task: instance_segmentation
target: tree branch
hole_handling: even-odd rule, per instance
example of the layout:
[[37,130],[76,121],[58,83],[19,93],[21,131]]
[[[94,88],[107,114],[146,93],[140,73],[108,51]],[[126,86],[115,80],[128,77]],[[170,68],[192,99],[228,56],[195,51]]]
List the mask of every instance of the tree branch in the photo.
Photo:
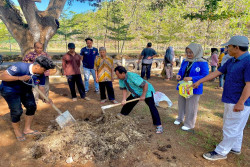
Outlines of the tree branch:
[[23,13],[28,25],[29,25],[29,29],[32,35],[33,35],[34,41],[35,42],[39,41],[40,37],[40,30],[39,26],[40,18],[37,13],[38,11],[37,6],[36,8],[35,2],[34,2],[30,0],[18,0],[20,6],[23,12]]
[[47,8],[44,12],[43,16],[48,15],[46,16],[51,16],[57,19],[59,19],[61,13],[65,5],[66,1],[67,0],[50,0],[49,4]]
[[[11,4],[8,1],[0,0],[0,18],[6,26],[8,30],[14,38],[20,35],[20,32],[22,32],[26,30],[27,28],[27,24],[24,24],[23,20],[19,11]],[[19,35],[18,33],[19,31]]]

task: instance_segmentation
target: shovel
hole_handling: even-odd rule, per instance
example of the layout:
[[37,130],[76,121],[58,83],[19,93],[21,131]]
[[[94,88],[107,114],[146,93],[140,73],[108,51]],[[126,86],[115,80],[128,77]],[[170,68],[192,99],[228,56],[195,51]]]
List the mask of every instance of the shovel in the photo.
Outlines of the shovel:
[[[101,108],[103,112],[104,113],[105,113],[104,110],[110,108],[117,106],[122,105],[122,103],[117,103],[119,104],[114,104],[103,106]],[[125,104],[135,101],[140,100],[140,98],[135,98],[137,99],[133,99],[128,101],[127,100]]]
[[[59,125],[62,129],[63,128],[68,125],[72,123],[76,122],[76,121],[73,117],[69,112],[68,110],[63,113],[53,104],[51,104],[54,109],[59,113],[59,115],[56,119],[56,121]],[[46,100],[49,101],[48,97],[47,97],[40,91],[38,87],[33,85],[34,89]]]

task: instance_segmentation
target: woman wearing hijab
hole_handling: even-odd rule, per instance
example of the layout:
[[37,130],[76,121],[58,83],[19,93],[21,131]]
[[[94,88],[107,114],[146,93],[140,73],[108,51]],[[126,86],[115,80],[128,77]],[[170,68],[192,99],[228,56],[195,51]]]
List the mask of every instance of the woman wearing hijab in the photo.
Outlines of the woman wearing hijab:
[[[204,77],[209,74],[209,69],[207,61],[203,58],[202,59],[203,54],[203,50],[201,44],[192,43],[191,44],[187,46],[185,50],[187,58],[183,60],[179,71],[176,77],[178,81],[184,80],[185,81],[193,81],[193,83]],[[182,130],[186,131],[194,128],[195,126],[196,119],[198,110],[198,104],[200,96],[203,92],[203,85],[200,85],[199,87],[193,90],[193,96],[187,99],[179,95],[178,100],[178,117],[173,124],[178,125],[184,121],[184,126],[182,126]],[[177,86],[177,90],[179,90],[178,88],[179,84]],[[184,119],[185,116],[185,121]]]
[[166,79],[167,81],[171,79],[172,79],[173,75],[173,71],[174,55],[174,51],[173,46],[172,48],[171,46],[167,48],[163,63],[164,63],[164,67],[166,72]]

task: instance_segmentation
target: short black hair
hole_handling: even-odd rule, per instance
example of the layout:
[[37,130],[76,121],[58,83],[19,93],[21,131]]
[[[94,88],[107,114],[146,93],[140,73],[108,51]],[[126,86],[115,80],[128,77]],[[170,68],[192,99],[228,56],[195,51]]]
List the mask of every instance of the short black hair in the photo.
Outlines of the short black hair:
[[212,52],[217,51],[218,53],[218,49],[216,48],[211,48],[211,52],[214,53]]
[[55,65],[52,60],[47,57],[42,55],[43,56],[38,56],[35,60],[34,65],[37,64],[38,64],[42,67],[46,69],[47,70],[56,68],[55,67]]
[[73,43],[68,43],[68,48],[74,48],[75,50],[75,44]]
[[[246,46],[238,46],[240,50],[244,52],[249,50],[247,49],[250,47]],[[236,47],[236,45],[233,45],[233,47]]]
[[84,40],[87,42],[89,40],[93,42],[93,39],[89,37]]
[[123,66],[118,66],[114,69],[115,73],[117,70],[120,74],[125,73],[126,75],[127,71]]
[[147,47],[151,47],[152,45],[152,43],[150,41],[147,45]]

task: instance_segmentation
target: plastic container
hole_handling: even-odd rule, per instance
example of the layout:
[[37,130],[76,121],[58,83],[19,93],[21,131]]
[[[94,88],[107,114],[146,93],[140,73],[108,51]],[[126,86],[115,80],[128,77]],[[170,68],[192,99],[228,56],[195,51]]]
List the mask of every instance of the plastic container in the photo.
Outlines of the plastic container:
[[187,81],[180,81],[179,84],[180,84],[179,87],[179,94],[184,97],[187,98],[189,98],[193,96],[193,89],[192,87],[188,87],[190,86],[194,83],[191,81],[185,82]]

